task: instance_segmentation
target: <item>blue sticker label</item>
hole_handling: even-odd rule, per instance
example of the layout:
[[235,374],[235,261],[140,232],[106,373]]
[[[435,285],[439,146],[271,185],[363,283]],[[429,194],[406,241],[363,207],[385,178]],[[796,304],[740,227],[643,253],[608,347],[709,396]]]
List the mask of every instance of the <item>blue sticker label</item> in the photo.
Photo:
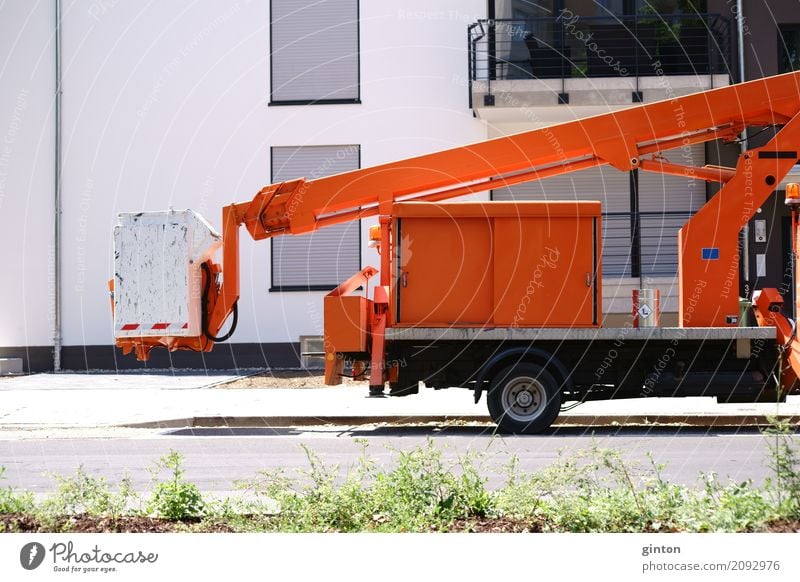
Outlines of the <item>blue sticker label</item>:
[[702,260],[719,260],[719,248],[713,247],[711,248],[702,248]]

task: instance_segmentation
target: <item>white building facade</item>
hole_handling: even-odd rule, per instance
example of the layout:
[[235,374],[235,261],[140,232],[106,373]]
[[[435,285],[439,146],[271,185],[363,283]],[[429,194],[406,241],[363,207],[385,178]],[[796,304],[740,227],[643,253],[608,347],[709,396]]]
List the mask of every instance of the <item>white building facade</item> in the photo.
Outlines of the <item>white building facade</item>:
[[[589,46],[575,34],[569,38],[570,75],[537,72],[532,35],[546,46],[546,18],[554,21],[568,6],[552,5],[549,13],[525,13],[525,2],[474,0],[379,2],[371,0],[200,0],[190,3],[147,3],[119,0],[10,1],[0,5],[0,243],[5,271],[0,291],[0,357],[23,358],[25,371],[129,368],[143,366],[115,350],[107,281],[113,277],[112,232],[118,212],[192,208],[219,228],[222,206],[248,200],[265,184],[303,176],[314,177],[364,167],[726,84],[732,75],[710,65],[701,71],[668,71],[660,75],[597,75]],[[365,265],[379,262],[367,243],[368,227],[377,221],[366,220],[305,236],[255,242],[242,235],[239,326],[232,340],[209,354],[154,352],[150,367],[232,368],[298,366],[300,336],[321,336],[324,293]],[[667,314],[675,311],[676,232],[682,218],[698,209],[709,195],[705,184],[681,178],[637,177],[638,200],[632,202],[633,177],[606,168],[475,196],[479,199],[601,199],[606,217],[604,305],[607,321],[619,325],[629,314],[630,290],[644,284],[661,288]],[[712,153],[697,147],[668,155],[677,161],[702,165]],[[61,107],[57,124],[56,9],[60,3]],[[637,266],[631,269],[631,212],[640,219]],[[590,23],[601,3],[592,3],[585,16]],[[521,34],[514,23],[531,23]]]

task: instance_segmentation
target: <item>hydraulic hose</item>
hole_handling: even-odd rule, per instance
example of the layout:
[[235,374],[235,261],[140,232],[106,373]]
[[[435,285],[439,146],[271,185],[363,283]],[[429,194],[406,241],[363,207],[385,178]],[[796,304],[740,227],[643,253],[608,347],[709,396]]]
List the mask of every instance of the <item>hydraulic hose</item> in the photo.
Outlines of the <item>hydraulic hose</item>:
[[205,275],[205,283],[202,298],[202,331],[208,338],[217,343],[226,341],[232,336],[237,326],[238,320],[238,301],[233,304],[232,309],[232,322],[230,330],[224,336],[214,336],[208,329],[208,315],[207,311],[208,297],[211,281],[211,271],[207,263],[203,262],[201,267]]

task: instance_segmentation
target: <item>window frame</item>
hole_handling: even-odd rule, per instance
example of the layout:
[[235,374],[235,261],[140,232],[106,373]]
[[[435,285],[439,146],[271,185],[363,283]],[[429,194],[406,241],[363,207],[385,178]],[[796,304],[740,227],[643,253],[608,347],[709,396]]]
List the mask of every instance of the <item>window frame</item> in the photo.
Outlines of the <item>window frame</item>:
[[360,0],[353,0],[356,4],[356,63],[357,85],[357,94],[355,98],[313,99],[287,100],[275,99],[274,94],[274,81],[273,42],[274,38],[273,31],[273,0],[269,0],[269,85],[269,99],[268,106],[294,106],[317,105],[336,105],[361,104],[361,71],[360,12]]

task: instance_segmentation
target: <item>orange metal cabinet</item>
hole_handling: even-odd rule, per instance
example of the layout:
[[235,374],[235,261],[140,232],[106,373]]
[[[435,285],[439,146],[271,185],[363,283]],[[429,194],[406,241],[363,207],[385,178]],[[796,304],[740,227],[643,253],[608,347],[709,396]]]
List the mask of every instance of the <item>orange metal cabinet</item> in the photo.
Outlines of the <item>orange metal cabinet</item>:
[[491,311],[493,298],[491,265],[492,257],[492,224],[489,218],[441,217],[419,217],[397,220],[395,232],[397,238],[395,270],[399,322],[445,325],[455,323],[482,325]]
[[367,345],[368,317],[369,301],[360,296],[352,295],[348,296],[326,296],[324,300],[324,308],[325,334],[324,339],[326,352],[365,352]]
[[587,327],[598,326],[600,319],[600,202],[511,202],[417,203],[395,204],[394,245],[392,272],[395,324],[401,326],[417,325],[430,326]]

